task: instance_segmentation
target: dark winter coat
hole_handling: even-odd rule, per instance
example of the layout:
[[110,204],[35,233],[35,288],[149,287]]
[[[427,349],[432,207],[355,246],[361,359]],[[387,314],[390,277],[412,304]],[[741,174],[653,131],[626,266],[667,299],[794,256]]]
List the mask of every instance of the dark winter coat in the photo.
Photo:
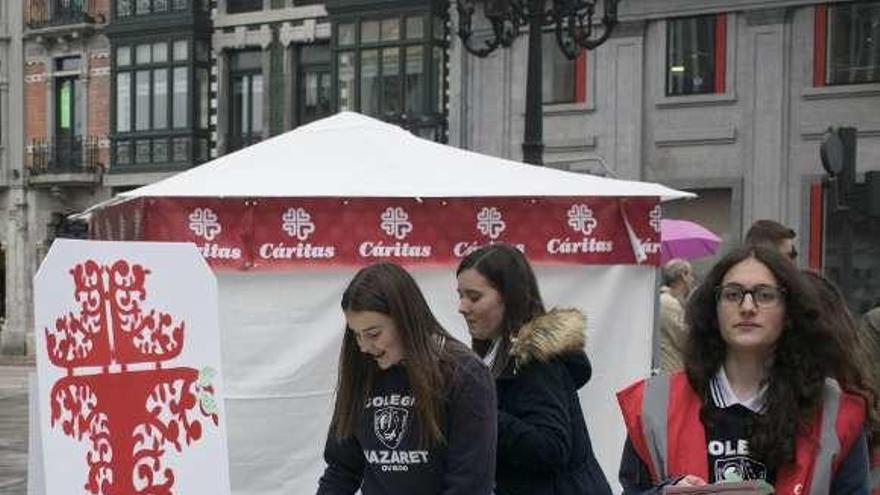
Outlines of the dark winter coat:
[[528,323],[519,332],[511,347],[511,363],[496,381],[499,411],[496,481],[496,495],[611,495],[611,489],[594,455],[577,392],[591,377],[591,365],[585,353],[585,316],[578,311],[556,309]]

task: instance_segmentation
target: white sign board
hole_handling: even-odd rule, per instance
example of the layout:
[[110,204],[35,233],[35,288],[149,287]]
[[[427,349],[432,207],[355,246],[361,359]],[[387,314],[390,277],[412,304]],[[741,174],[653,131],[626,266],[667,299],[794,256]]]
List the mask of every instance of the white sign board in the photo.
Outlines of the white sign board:
[[229,494],[229,482],[223,383],[221,369],[216,280],[194,245],[180,243],[80,241],[57,239],[35,277],[34,288],[38,410],[31,414],[31,428],[40,438],[42,457],[32,462],[42,463],[43,484],[48,495],[171,493],[176,495]]

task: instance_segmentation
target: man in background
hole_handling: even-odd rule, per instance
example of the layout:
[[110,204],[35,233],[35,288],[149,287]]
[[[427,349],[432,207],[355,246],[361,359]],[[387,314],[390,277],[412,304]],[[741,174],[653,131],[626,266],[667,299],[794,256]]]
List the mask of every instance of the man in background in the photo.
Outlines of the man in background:
[[771,247],[778,249],[780,253],[787,257],[795,263],[798,253],[794,244],[796,234],[794,230],[779,223],[772,220],[762,219],[754,222],[747,232],[745,240],[745,244],[754,246],[759,245]]
[[660,332],[659,365],[661,373],[667,374],[682,367],[682,355],[685,339],[686,329],[684,317],[686,300],[695,286],[695,278],[693,269],[690,263],[683,259],[676,258],[669,261],[662,267],[662,274],[663,284],[660,290]]

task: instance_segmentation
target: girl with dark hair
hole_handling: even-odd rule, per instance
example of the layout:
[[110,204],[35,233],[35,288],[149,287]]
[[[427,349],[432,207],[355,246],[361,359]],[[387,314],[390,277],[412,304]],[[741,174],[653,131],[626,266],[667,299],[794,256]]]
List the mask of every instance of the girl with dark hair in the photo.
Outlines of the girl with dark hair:
[[478,249],[464,258],[457,269],[459,310],[465,319],[473,340],[473,347],[493,372],[498,396],[498,441],[495,494],[500,495],[526,494],[531,495],[610,495],[610,488],[594,455],[577,392],[590,379],[591,367],[585,352],[585,316],[573,308],[545,311],[534,273],[522,253],[510,245],[496,244]]
[[719,261],[689,301],[686,315],[689,328],[684,371],[639,382],[617,394],[628,433],[620,470],[620,480],[626,493],[660,493],[665,485],[700,485],[725,481],[762,480],[774,486],[777,494],[868,494],[868,454],[865,431],[865,400],[849,388],[848,378],[859,374],[828,319],[823,317],[818,297],[793,264],[776,250],[755,245],[735,250]]
[[346,319],[346,328],[340,355],[335,407],[324,455],[327,467],[319,482],[318,495],[352,495],[359,490],[364,495],[392,494],[485,495],[492,493],[496,435],[495,394],[490,373],[472,352],[444,330],[430,310],[414,279],[402,267],[389,263],[379,263],[365,268],[357,273],[344,292],[341,305]]

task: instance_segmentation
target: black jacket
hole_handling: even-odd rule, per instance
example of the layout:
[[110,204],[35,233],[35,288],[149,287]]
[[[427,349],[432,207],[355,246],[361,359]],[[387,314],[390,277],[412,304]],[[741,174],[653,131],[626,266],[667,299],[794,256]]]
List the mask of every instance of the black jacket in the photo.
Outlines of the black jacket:
[[445,344],[454,357],[456,365],[447,382],[444,433],[446,445],[418,446],[419,427],[414,403],[404,363],[378,373],[354,436],[340,441],[329,435],[324,454],[327,466],[318,486],[318,495],[352,495],[360,488],[362,495],[488,495],[492,493],[496,430],[496,403],[491,374],[475,354],[457,341],[447,340]]
[[496,485],[496,495],[611,495],[610,487],[594,455],[577,392],[591,377],[591,367],[585,352],[585,317],[577,310],[553,310],[521,328],[510,350],[511,363],[496,381],[499,409]]

